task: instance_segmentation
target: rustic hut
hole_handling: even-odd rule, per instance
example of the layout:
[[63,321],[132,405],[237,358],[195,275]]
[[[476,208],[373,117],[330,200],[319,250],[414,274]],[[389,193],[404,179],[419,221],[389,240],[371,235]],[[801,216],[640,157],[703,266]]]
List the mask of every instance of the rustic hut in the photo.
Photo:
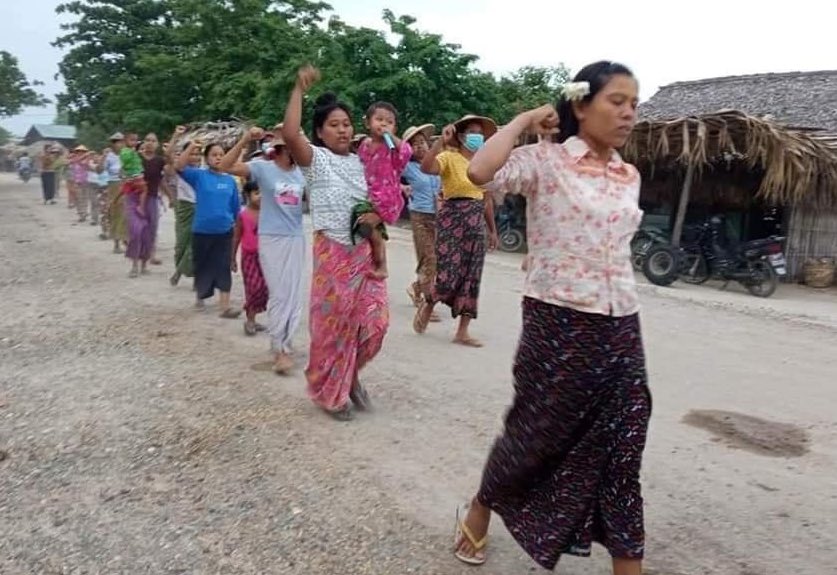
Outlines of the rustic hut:
[[713,213],[725,213],[742,241],[777,233],[788,236],[786,247],[791,277],[798,276],[806,259],[837,256],[837,71],[746,76],[677,83],[664,87],[640,108],[641,119],[623,154],[643,172],[642,202],[647,211],[668,216],[675,233],[684,220],[699,219]]
[[56,142],[67,148],[72,148],[76,145],[77,132],[75,126],[63,125],[46,125],[36,124],[31,126],[24,137],[22,144],[28,146],[46,141],[51,142]]

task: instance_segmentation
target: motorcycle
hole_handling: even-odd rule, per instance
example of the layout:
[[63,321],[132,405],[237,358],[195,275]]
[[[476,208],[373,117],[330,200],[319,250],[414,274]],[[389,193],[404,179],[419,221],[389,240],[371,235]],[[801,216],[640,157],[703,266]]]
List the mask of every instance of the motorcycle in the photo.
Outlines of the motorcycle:
[[21,167],[18,171],[19,178],[25,183],[28,183],[29,179],[31,178],[32,172],[31,168],[27,167]]
[[775,236],[743,243],[737,246],[727,246],[723,239],[723,220],[716,216],[701,225],[684,230],[684,242],[678,250],[664,243],[651,248],[643,264],[643,273],[655,285],[668,286],[678,278],[693,285],[699,285],[711,279],[717,279],[725,282],[723,288],[732,280],[742,284],[752,296],[767,298],[774,294],[779,278],[787,276],[787,267],[782,245],[785,237]]
[[497,230],[499,237],[499,247],[502,251],[511,252],[517,252],[522,251],[526,243],[526,230],[525,215],[519,210],[508,209],[504,206],[498,209],[495,217]]
[[666,244],[670,241],[667,234],[659,228],[651,226],[643,226],[639,230],[632,239],[630,244],[631,248],[631,260],[635,270],[639,271],[642,270],[643,264],[648,253],[653,246],[660,244]]

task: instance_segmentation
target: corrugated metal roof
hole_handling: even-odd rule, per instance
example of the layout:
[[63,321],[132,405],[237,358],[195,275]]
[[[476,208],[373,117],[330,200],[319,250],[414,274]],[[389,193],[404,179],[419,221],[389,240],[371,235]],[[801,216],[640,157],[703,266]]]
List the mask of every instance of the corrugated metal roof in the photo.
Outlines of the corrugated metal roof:
[[37,124],[32,126],[43,138],[48,139],[73,140],[76,138],[77,131],[75,126],[63,125],[45,125]]

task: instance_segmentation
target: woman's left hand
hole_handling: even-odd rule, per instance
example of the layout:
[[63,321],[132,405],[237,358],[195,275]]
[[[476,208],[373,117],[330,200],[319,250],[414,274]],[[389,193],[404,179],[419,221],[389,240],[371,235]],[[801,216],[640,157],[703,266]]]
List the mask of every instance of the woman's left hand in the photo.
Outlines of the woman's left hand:
[[374,228],[381,224],[383,220],[375,213],[371,212],[363,214],[358,217],[357,222],[362,225],[367,225]]
[[499,237],[497,231],[493,232],[490,232],[488,236],[488,250],[493,251],[497,249],[499,245]]

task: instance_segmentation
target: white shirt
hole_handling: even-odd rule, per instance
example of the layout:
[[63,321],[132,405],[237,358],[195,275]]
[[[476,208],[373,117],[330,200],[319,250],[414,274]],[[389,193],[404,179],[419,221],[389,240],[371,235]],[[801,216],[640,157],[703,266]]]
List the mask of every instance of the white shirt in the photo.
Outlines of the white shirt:
[[196,197],[195,192],[191,185],[189,184],[178,175],[177,178],[177,200],[181,200],[190,203],[196,203]]
[[353,207],[362,201],[368,201],[368,190],[363,166],[356,154],[338,155],[323,147],[312,146],[313,154],[311,166],[301,169],[308,183],[313,227],[315,231],[321,231],[331,239],[345,245],[351,245],[351,215]]

